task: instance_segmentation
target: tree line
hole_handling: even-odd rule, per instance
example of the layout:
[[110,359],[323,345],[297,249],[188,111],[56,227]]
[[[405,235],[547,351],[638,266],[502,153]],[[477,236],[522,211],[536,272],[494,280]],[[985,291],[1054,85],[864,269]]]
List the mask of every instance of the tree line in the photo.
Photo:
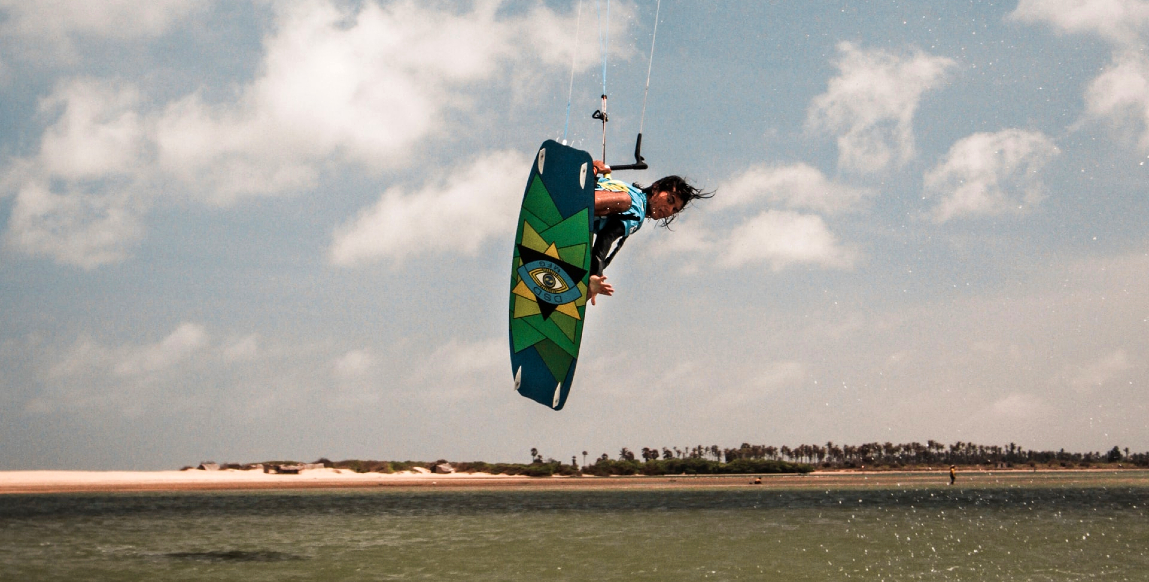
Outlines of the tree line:
[[[914,442],[909,443],[875,442],[856,445],[841,445],[831,442],[821,445],[803,444],[792,447],[788,446],[754,445],[745,442],[736,448],[722,448],[717,445],[686,447],[641,447],[638,457],[627,447],[622,448],[617,459],[635,461],[640,457],[645,462],[676,459],[705,459],[728,463],[740,460],[771,460],[813,465],[825,468],[902,467],[934,465],[1059,466],[1091,466],[1101,464],[1126,464],[1143,467],[1149,466],[1149,452],[1131,453],[1128,447],[1115,446],[1107,452],[1076,452],[1041,450],[1028,450],[1013,443],[1006,445],[985,445],[960,441],[950,444],[929,440],[925,444]],[[532,449],[532,457],[535,462],[543,462],[536,450]],[[598,460],[609,459],[605,452]]]
[[[1134,452],[1116,445],[1106,452],[1068,452],[1064,450],[1028,450],[1013,443],[1006,445],[984,445],[960,441],[950,444],[929,440],[924,444],[916,442],[898,444],[872,442],[859,445],[840,445],[829,441],[824,445],[773,446],[742,443],[738,448],[722,448],[717,445],[685,447],[642,447],[637,454],[628,447],[623,447],[615,459],[605,453],[591,460],[584,449],[581,460],[573,454],[569,465],[553,458],[544,458],[537,448],[530,449],[530,463],[449,462],[452,471],[533,476],[724,474],[807,473],[817,468],[832,469],[909,469],[933,466],[1050,467],[1072,468],[1116,466],[1149,467],[1149,452]],[[334,462],[324,458],[317,461],[327,467],[354,471],[390,473],[418,468],[432,469],[449,463],[444,458],[434,462],[345,460]],[[256,465],[225,464],[220,468],[249,469]]]

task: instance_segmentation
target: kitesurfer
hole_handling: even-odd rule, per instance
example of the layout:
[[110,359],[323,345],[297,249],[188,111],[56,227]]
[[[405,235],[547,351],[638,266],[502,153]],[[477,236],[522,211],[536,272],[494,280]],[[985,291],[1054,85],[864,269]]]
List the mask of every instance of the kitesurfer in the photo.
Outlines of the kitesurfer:
[[[705,192],[691,185],[684,179],[675,175],[664,177],[645,188],[612,179],[609,166],[596,159],[593,164],[595,173],[598,177],[595,194],[595,218],[591,227],[595,235],[592,250],[591,268],[588,298],[593,305],[597,295],[612,296],[614,291],[603,272],[628,236],[639,230],[645,220],[649,218],[658,221],[666,228],[692,200],[712,198],[714,192]],[[617,241],[618,245],[611,251]]]

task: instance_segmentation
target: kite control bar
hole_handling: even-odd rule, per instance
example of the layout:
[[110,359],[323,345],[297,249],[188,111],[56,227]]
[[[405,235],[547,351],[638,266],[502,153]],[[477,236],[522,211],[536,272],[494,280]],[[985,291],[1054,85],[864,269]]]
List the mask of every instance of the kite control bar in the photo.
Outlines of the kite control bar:
[[636,163],[627,165],[610,165],[611,170],[615,171],[620,170],[644,170],[648,169],[648,165],[645,162],[644,158],[641,154],[642,133],[637,133],[636,144],[634,154]]

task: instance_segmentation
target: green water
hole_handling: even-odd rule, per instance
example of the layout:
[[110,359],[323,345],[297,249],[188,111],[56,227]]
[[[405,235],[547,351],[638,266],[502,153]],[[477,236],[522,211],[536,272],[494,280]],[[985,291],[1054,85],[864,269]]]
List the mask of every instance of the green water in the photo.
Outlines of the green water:
[[338,491],[0,496],[0,580],[243,580],[524,580],[653,581],[690,580],[1149,580],[1149,479],[1113,483],[946,487],[930,486],[828,489],[741,487],[685,490],[475,491]]

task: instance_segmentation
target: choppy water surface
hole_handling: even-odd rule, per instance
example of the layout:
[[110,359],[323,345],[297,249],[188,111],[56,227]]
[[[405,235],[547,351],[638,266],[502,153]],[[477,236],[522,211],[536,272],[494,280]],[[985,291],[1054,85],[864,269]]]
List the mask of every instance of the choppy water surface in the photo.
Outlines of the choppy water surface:
[[989,483],[950,487],[918,484],[824,489],[745,486],[713,489],[534,491],[337,491],[0,496],[0,580],[447,580],[846,580],[1149,580],[1149,475],[1067,482]]

